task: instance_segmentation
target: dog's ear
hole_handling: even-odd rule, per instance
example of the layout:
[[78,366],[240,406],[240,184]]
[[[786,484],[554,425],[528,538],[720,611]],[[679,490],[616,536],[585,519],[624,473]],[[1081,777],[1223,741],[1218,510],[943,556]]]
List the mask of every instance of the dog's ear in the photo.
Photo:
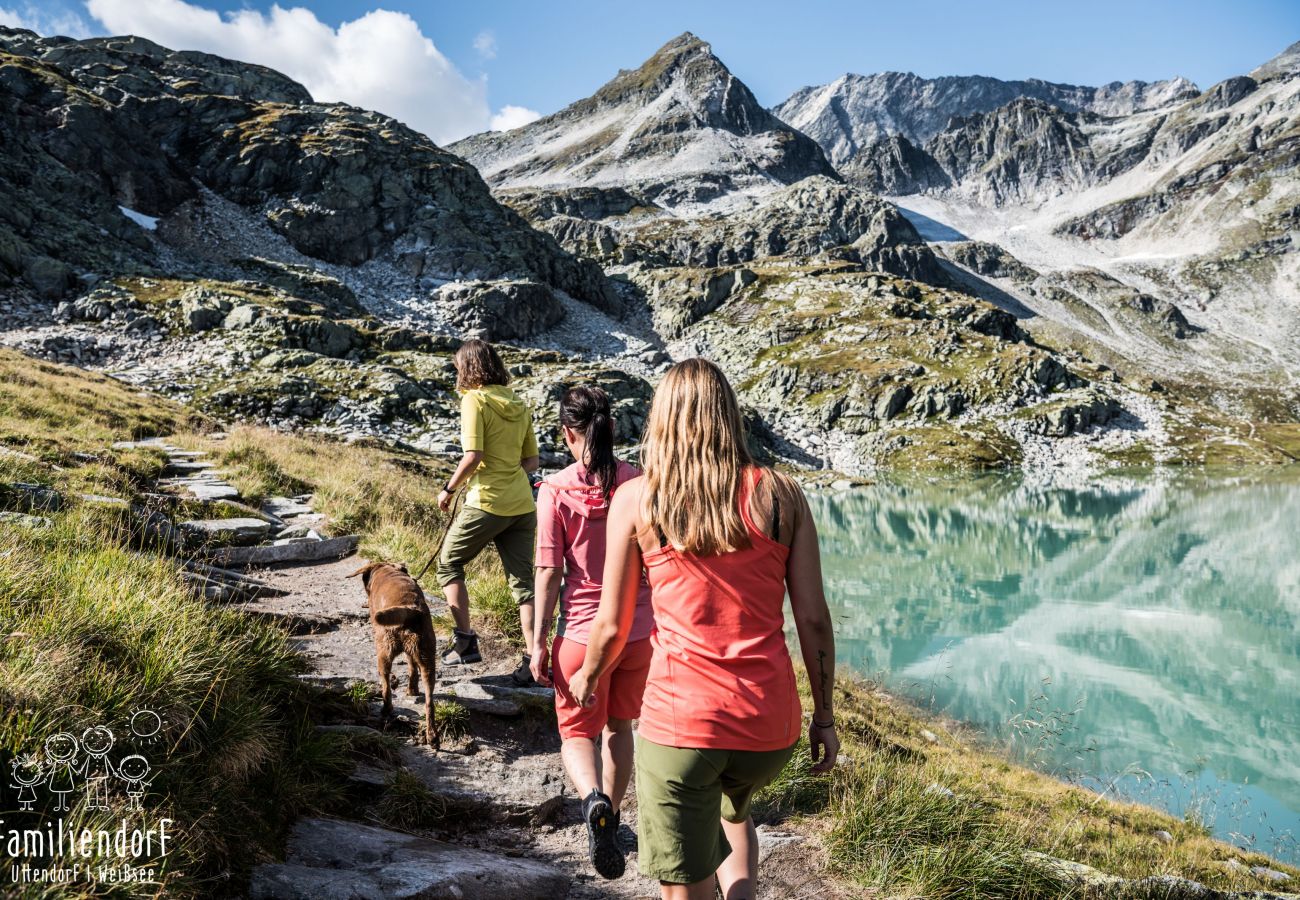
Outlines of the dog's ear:
[[346,577],[350,578],[358,576],[361,576],[364,589],[368,590],[372,572],[377,568],[386,564],[377,562],[372,562],[358,569]]
[[401,563],[396,567],[402,572],[409,575],[409,570],[405,563]]

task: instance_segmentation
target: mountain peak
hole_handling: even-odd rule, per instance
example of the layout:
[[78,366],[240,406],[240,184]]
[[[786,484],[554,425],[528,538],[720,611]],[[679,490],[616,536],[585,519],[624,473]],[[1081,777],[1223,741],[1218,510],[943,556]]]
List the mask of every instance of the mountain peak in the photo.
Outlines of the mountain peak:
[[1250,73],[1250,77],[1258,81],[1264,81],[1288,75],[1300,71],[1300,41],[1290,45],[1280,53]]
[[592,95],[558,112],[509,133],[485,133],[454,144],[450,149],[472,162],[494,187],[564,188],[592,186],[635,188],[644,196],[669,204],[686,200],[705,201],[740,187],[791,183],[813,174],[839,178],[815,143],[764,109],[750,90],[712,52],[709,45],[688,31],[667,42],[636,69],[622,70]]
[[655,54],[694,52],[698,51],[711,52],[711,46],[690,31],[684,31],[664,44]]

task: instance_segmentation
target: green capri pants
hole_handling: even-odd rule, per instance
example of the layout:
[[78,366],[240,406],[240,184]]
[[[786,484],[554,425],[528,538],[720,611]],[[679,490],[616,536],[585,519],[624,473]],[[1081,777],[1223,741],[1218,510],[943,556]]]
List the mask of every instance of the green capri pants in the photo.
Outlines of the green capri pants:
[[436,573],[439,585],[445,588],[448,583],[465,578],[465,567],[491,543],[495,544],[513,596],[518,604],[534,601],[533,580],[533,556],[537,520],[535,511],[513,516],[500,516],[475,508],[462,509],[452,524],[444,542]]
[[777,777],[794,753],[795,746],[771,751],[750,751],[676,748],[657,744],[638,736],[636,744],[636,786],[638,810],[638,865],[642,875],[675,884],[691,884],[711,877],[731,850],[718,818],[737,823],[747,820],[754,795]]

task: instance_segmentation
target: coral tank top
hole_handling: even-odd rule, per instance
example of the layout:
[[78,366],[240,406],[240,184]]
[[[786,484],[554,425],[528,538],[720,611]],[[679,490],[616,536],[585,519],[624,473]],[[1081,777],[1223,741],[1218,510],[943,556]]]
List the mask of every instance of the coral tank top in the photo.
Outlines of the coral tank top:
[[653,654],[638,728],[642,737],[662,745],[685,748],[765,751],[789,748],[801,734],[801,711],[793,668],[784,635],[785,576],[789,549],[754,525],[748,501],[764,471],[754,466],[743,476],[738,504],[752,544],[749,548],[701,558],[665,545],[643,554],[656,625],[652,639]]

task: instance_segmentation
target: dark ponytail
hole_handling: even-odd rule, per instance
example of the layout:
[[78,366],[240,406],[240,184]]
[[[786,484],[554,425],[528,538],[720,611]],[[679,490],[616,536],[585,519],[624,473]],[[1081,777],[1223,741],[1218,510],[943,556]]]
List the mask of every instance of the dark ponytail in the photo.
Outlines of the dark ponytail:
[[583,433],[586,445],[586,483],[599,485],[603,494],[609,497],[616,485],[618,463],[614,453],[614,432],[609,397],[601,388],[590,385],[580,385],[567,390],[561,402],[559,418],[562,425]]

